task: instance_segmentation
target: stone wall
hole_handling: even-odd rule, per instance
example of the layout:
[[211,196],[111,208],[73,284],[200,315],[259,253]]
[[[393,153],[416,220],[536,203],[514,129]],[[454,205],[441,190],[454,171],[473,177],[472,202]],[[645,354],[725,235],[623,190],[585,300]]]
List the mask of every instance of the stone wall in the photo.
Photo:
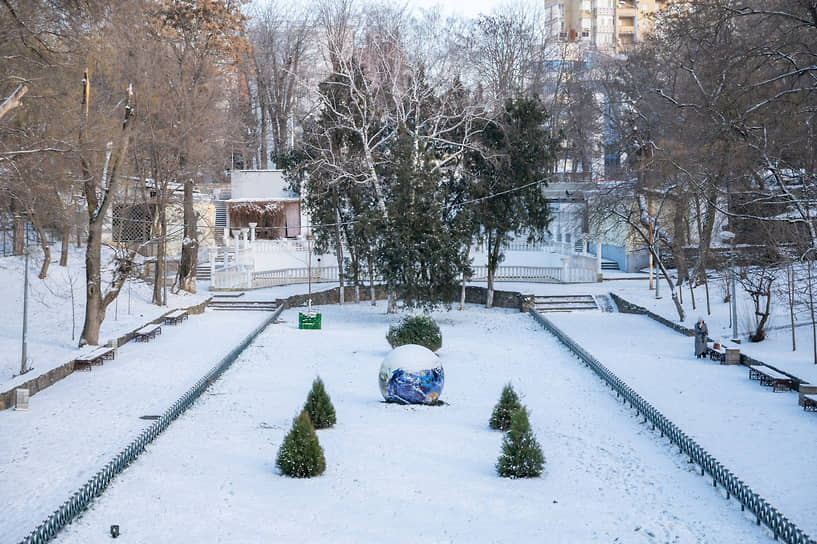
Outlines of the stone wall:
[[[19,388],[25,389],[29,389],[29,395],[32,396],[38,392],[50,386],[71,374],[74,370],[74,360],[64,364],[19,385],[10,390],[0,393],[0,410],[2,410],[13,407],[15,390]],[[105,344],[109,347],[116,347],[124,344],[131,340],[134,336],[135,330],[111,340]],[[190,307],[186,309],[189,314],[199,314],[204,312],[211,299],[210,298],[197,305]],[[164,317],[174,309],[146,324],[157,323],[161,323]]]
[[[317,306],[322,305],[335,304],[339,304],[339,286],[325,291],[314,292],[311,294],[312,304]],[[283,305],[286,308],[306,307],[309,299],[310,295],[305,294],[291,296],[285,299],[278,299],[275,303],[279,306]],[[344,300],[349,303],[354,301],[354,286],[344,286]],[[385,289],[382,285],[375,285],[375,300],[385,300],[387,296]],[[359,292],[361,301],[370,301],[370,290],[368,286],[365,287],[361,286]]]
[[646,315],[654,320],[659,322],[666,326],[671,328],[682,334],[689,336],[694,336],[694,331],[679,324],[673,322],[640,306],[634,304],[626,300],[611,292],[610,295],[618,307],[619,311],[622,313],[629,313]]

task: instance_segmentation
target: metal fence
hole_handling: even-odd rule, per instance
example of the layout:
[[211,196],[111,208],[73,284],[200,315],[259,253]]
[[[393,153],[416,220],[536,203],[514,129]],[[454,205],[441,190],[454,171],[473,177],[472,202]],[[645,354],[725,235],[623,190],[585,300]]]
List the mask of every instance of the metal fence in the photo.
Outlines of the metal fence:
[[145,447],[167,428],[172,422],[189,408],[210,385],[220,377],[259,334],[280,315],[283,309],[282,305],[268,318],[175,402],[164,414],[121,451],[23,540],[20,544],[43,544],[54,538],[63,527],[71,522],[86,509],[95,498],[101,495],[116,475],[120,473],[144,451]]
[[779,539],[790,544],[815,544],[814,540],[762,497],[756,493],[733,473],[644,399],[630,387],[535,309],[530,309],[533,317],[595,372],[616,392],[618,398],[622,398],[644,418],[644,423],[650,422],[653,430],[657,430],[679,448],[679,452],[688,456],[690,461],[696,463],[701,469],[701,475],[709,474],[712,478],[713,486],[723,486],[729,499],[733,497],[741,504],[741,511],[748,510],[754,514],[758,525],[765,524],[773,533],[775,540]]
[[[10,256],[15,254],[14,249],[14,237],[15,235],[13,227],[5,224],[0,224],[0,255],[5,256]],[[24,232],[24,247],[40,246],[40,236],[38,232],[29,221],[26,221]],[[48,244],[52,244],[62,239],[62,233],[56,229],[46,228],[44,230]]]

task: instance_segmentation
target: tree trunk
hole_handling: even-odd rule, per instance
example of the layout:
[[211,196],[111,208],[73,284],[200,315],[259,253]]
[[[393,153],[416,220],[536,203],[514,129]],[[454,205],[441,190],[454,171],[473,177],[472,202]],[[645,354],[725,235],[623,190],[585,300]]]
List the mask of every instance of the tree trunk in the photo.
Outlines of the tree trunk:
[[70,228],[63,228],[61,232],[62,236],[61,245],[61,250],[60,257],[59,266],[63,267],[67,267],[68,260],[68,256],[70,240]]
[[502,236],[497,233],[489,233],[488,239],[487,282],[486,308],[493,308],[494,282],[495,272],[499,262],[500,242]]
[[697,262],[693,274],[694,281],[698,283],[706,281],[706,271],[705,264],[708,260],[716,216],[716,210],[713,203],[717,197],[717,189],[711,189],[709,193],[705,196],[706,208],[706,218],[699,232],[699,246],[700,250],[698,264]]
[[181,250],[181,255],[179,263],[178,277],[178,288],[190,293],[196,293],[196,272],[199,244],[197,233],[197,217],[193,202],[193,193],[194,183],[192,179],[187,179],[184,185],[184,202],[183,206],[184,226],[184,238]]
[[46,278],[50,262],[50,247],[46,238],[46,234],[41,224],[34,218],[32,220],[32,224],[39,234],[41,248],[43,252],[43,262],[38,277],[41,280]]
[[154,281],[152,303],[161,307],[165,303],[163,293],[165,280],[166,260],[166,221],[163,215],[159,217],[159,242],[155,261],[156,265],[154,271]]
[[[79,135],[80,159],[83,176],[85,180],[84,190],[88,213],[88,240],[86,250],[86,309],[83,329],[79,341],[80,347],[86,344],[97,345],[99,341],[99,329],[104,318],[106,306],[115,299],[127,275],[122,273],[114,281],[109,291],[103,296],[102,290],[101,263],[102,226],[113,195],[116,191],[119,179],[119,172],[129,144],[132,124],[131,92],[129,87],[123,125],[117,144],[106,161],[106,166],[103,170],[106,179],[102,179],[101,185],[104,189],[101,195],[101,202],[87,159],[82,152],[84,141],[86,114],[84,106],[80,125]],[[86,106],[89,91],[87,71],[84,78],[82,105]]]
[[102,304],[101,285],[101,239],[102,223],[89,224],[86,248],[86,277],[87,281],[86,294],[86,308],[83,328],[79,342],[80,346],[87,344],[97,345],[99,341],[99,330],[105,315],[105,308]]
[[[462,277],[461,293],[459,310],[461,311],[464,310],[464,306],[466,297],[466,277],[464,271]],[[465,262],[468,263],[470,256],[470,245],[469,243],[466,249]]]
[[335,240],[336,250],[336,254],[338,266],[339,299],[339,305],[343,305],[345,301],[343,265],[343,254],[342,233],[340,225],[341,222],[339,210],[336,210]]
[[25,216],[15,213],[13,225],[14,225],[13,232],[13,250],[15,255],[22,255],[25,248],[25,225],[26,221]]
[[370,291],[370,295],[371,305],[376,307],[376,295],[374,281],[374,267],[373,256],[370,255],[368,259],[369,286]]

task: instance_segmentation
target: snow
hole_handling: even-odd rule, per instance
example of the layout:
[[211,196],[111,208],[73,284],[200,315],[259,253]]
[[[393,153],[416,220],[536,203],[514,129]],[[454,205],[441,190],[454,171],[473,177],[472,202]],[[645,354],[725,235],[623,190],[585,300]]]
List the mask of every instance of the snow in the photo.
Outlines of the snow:
[[[391,350],[384,336],[403,316],[385,314],[385,303],[366,303],[315,307],[322,315],[322,330],[298,330],[298,308],[285,310],[185,414],[175,421],[56,541],[66,543],[108,542],[110,525],[119,524],[125,542],[295,542],[428,541],[439,542],[770,542],[772,537],[692,463],[626,406],[591,372],[528,315],[517,311],[467,305],[464,311],[434,312],[444,339],[438,355],[447,375],[442,406],[405,406],[383,403],[377,385],[378,368]],[[25,536],[150,423],[139,416],[160,414],[270,314],[207,311],[176,326],[164,326],[155,341],[121,345],[116,358],[89,372],[78,372],[31,397],[29,411],[0,410],[0,489],[7,490],[0,518],[0,542],[15,542]],[[592,311],[552,315],[552,320],[747,483],[811,535],[817,534],[817,509],[808,495],[817,471],[810,454],[817,419],[797,406],[796,393],[773,393],[748,379],[747,369],[693,358],[692,340],[644,316]],[[19,370],[22,294],[22,259],[0,259],[1,288],[10,310],[0,317],[0,385],[4,390],[71,359],[78,352],[71,338],[71,284],[75,293],[79,334],[84,280],[79,269],[52,266],[46,283],[30,278],[29,352],[35,372],[10,379]],[[328,460],[325,474],[303,481],[282,476],[274,466],[277,451],[316,376],[321,377],[337,411],[338,424],[317,432]],[[521,396],[547,460],[542,478],[507,481],[494,472],[503,434],[488,428],[488,419],[504,384],[510,382]],[[605,272],[605,283],[573,285],[501,283],[496,288],[531,294],[616,294],[674,320],[670,298],[655,299],[643,277]],[[171,309],[193,305],[210,295],[201,287],[199,295],[173,295],[167,308],[150,305],[150,286],[134,281],[104,321],[102,339],[134,330]],[[792,352],[787,330],[774,330],[762,345],[741,344],[742,351],[817,383],[809,349]],[[713,337],[729,338],[728,309],[715,285],[711,286],[712,314],[706,315],[700,290],[694,312],[685,290],[688,328],[702,312]],[[248,292],[242,299],[269,300],[307,291],[305,284]]]
[[[41,254],[34,253],[29,260],[29,285],[27,339],[27,357],[32,371],[19,377],[22,355],[24,257],[6,257],[0,259],[0,299],[8,310],[0,314],[0,391],[6,391],[71,360],[88,349],[77,347],[83,324],[85,296],[84,248],[72,248],[66,268],[58,266],[59,250],[52,247],[52,261],[45,280],[37,280],[42,258]],[[116,301],[108,307],[100,332],[100,344],[134,330],[174,308],[194,306],[212,295],[205,288],[196,295],[185,293],[173,294],[168,287],[168,307],[161,307],[151,304],[153,286],[143,281],[132,279],[127,282]],[[103,254],[103,262],[114,254],[106,248]],[[103,290],[109,286],[103,282]]]
[[[433,541],[437,542],[590,541],[765,542],[769,537],[707,482],[677,451],[645,426],[607,388],[525,313],[477,308],[435,314],[445,341],[439,353],[448,374],[443,406],[401,406],[381,402],[376,385],[377,366],[390,349],[384,337],[395,316],[387,316],[383,305],[321,306],[323,330],[297,330],[297,309],[284,311],[282,323],[271,325],[194,407],[176,421],[83,515],[59,535],[56,542],[107,542],[110,524],[119,524],[127,541],[290,542]],[[277,451],[316,375],[321,375],[338,414],[336,427],[317,432],[327,459],[327,473],[310,481],[282,477],[273,465]],[[528,481],[498,478],[494,466],[501,449],[501,433],[488,429],[488,418],[504,384],[511,381],[531,411],[531,423],[547,458],[545,476]],[[11,422],[26,418],[30,426],[50,419],[52,426],[70,429],[80,424],[69,411],[55,412],[53,407],[89,388],[84,375],[39,394],[28,413],[0,413],[3,437]],[[107,428],[122,444],[139,429],[138,414],[158,410],[160,405],[119,408],[125,374],[113,376],[124,357],[92,374],[110,385],[104,397],[87,409],[120,414],[121,429]],[[202,332],[194,320],[209,319],[209,311],[152,344],[133,346],[134,355],[149,345],[165,353],[183,353]],[[53,475],[81,483],[85,475],[65,467],[66,459],[98,467],[111,453],[77,454],[70,450],[60,459],[35,463]],[[32,486],[16,467],[3,483],[25,496]],[[62,489],[50,495],[43,489],[36,502],[55,506],[67,495]],[[124,397],[143,398],[138,387]],[[29,528],[21,522],[3,530]],[[98,422],[91,412],[83,420]],[[41,451],[32,444],[29,456]]]
[[392,349],[384,358],[381,365],[381,369],[387,369],[386,373],[390,375],[393,370],[400,368],[409,372],[418,372],[424,370],[435,368],[440,364],[439,359],[434,353],[426,347],[414,344],[408,344]]

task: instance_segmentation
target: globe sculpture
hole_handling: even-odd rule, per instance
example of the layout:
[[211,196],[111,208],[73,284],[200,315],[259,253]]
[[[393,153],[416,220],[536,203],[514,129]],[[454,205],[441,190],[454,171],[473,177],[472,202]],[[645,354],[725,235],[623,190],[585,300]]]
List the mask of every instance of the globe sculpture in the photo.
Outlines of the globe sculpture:
[[386,401],[404,404],[434,404],[440,397],[444,383],[444,371],[438,356],[423,346],[412,344],[408,344],[393,349],[384,359],[381,365],[379,375],[379,384],[381,393]]

